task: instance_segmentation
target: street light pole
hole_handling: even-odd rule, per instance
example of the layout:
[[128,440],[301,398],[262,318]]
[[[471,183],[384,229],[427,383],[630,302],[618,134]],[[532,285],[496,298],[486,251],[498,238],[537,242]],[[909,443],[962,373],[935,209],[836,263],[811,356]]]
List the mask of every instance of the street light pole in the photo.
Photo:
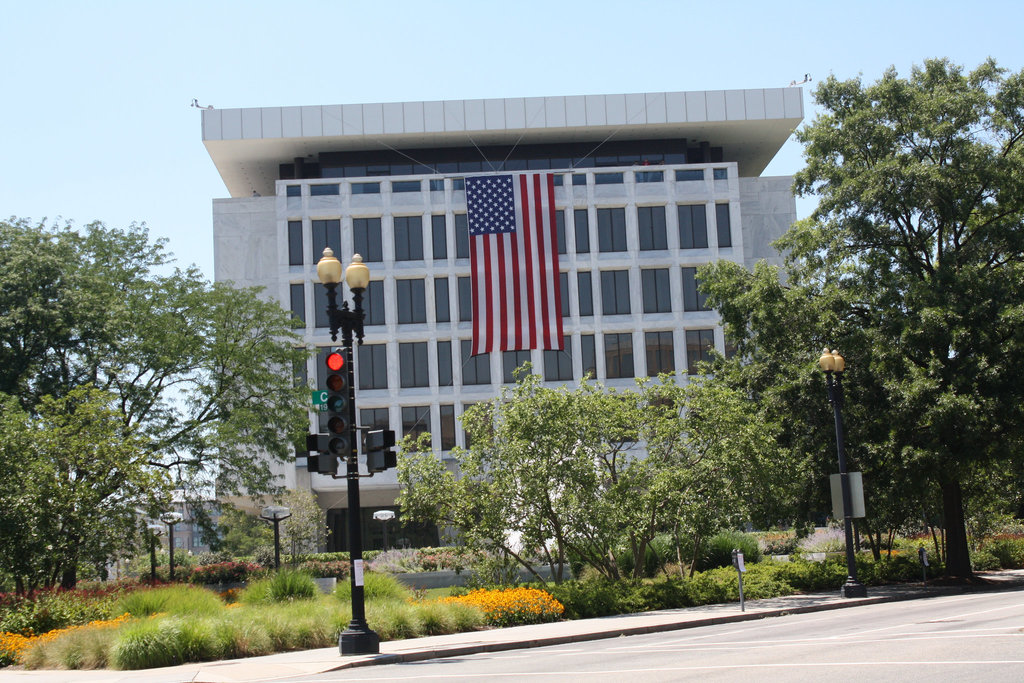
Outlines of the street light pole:
[[845,540],[848,577],[841,589],[841,596],[847,598],[867,597],[866,587],[858,581],[854,549],[852,518],[852,497],[846,460],[843,425],[841,411],[843,400],[842,376],[845,369],[845,359],[834,349],[830,353],[826,347],[819,359],[819,366],[825,374],[828,397],[833,408],[837,443],[837,450],[843,506]]
[[[349,401],[351,431],[350,436],[351,451],[346,463],[349,550],[351,563],[350,576],[352,619],[339,637],[339,650],[342,655],[379,654],[379,636],[366,624],[363,570],[357,439],[358,433],[354,400]],[[345,280],[353,295],[353,310],[349,309],[347,301],[343,301],[340,308],[337,304],[337,287],[341,279],[341,265],[329,247],[324,249],[323,257],[317,264],[318,277],[327,289],[328,315],[332,341],[337,341],[337,333],[341,329],[348,370],[350,398],[354,399],[354,368],[353,335],[359,344],[363,343],[364,312],[362,307],[363,293],[369,285],[369,270],[359,254],[354,254],[351,263],[345,271]]]
[[291,513],[289,508],[281,506],[268,506],[262,509],[260,518],[272,522],[274,529],[275,570],[280,570],[280,545],[279,526],[282,521],[290,517]]
[[168,526],[169,548],[169,580],[173,582],[175,575],[174,552],[174,527],[182,518],[182,514],[175,512],[165,512],[159,518]]
[[156,566],[157,568],[156,551],[157,539],[163,532],[163,528],[158,524],[154,523],[147,525],[147,528],[150,533],[150,548],[151,570],[151,584],[155,585],[157,577]]

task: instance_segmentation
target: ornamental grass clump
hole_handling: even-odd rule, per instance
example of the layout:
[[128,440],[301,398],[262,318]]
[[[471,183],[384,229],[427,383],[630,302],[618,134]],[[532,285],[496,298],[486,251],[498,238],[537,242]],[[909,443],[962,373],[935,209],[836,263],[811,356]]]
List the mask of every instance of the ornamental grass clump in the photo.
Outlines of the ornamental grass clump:
[[268,578],[253,583],[239,594],[238,599],[242,604],[251,604],[273,602],[287,602],[299,600],[310,600],[318,595],[318,590],[314,581],[307,573],[301,571],[287,570],[279,570]]
[[180,584],[149,589],[138,590],[124,596],[116,603],[115,610],[119,613],[127,613],[135,617],[144,617],[159,613],[178,615],[215,614],[223,608],[223,603],[215,593],[200,587]]
[[[374,572],[364,572],[364,596],[366,601],[387,600],[407,600],[413,597],[413,591],[393,577],[387,574]],[[350,581],[338,582],[334,595],[340,600],[347,602],[351,601],[351,586]]]
[[126,613],[113,619],[95,620],[86,624],[52,630],[38,636],[23,638],[20,643],[13,643],[20,648],[14,660],[31,668],[62,668],[66,669],[89,668],[101,668],[107,666],[110,646],[114,642],[121,627],[132,618]]
[[539,589],[520,587],[502,590],[481,589],[472,591],[466,595],[444,598],[443,602],[453,602],[474,605],[480,608],[488,625],[502,627],[550,622],[558,620],[564,612],[564,607],[547,592]]

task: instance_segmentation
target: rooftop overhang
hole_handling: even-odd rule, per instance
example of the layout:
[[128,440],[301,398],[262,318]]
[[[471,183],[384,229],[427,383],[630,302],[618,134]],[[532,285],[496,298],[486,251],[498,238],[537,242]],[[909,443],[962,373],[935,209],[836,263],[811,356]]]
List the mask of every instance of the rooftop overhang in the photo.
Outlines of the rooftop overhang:
[[592,142],[596,146],[609,139],[684,139],[723,148],[725,159],[738,162],[740,176],[759,176],[803,118],[802,88],[787,88],[552,97],[202,110],[202,139],[231,196],[272,195],[280,164],[302,157],[315,161],[320,153],[358,150],[541,144],[561,142]]

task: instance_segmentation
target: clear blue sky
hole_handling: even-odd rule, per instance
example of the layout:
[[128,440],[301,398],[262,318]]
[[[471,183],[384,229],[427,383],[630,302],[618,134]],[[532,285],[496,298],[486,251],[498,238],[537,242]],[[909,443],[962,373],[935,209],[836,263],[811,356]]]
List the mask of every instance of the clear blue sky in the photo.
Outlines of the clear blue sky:
[[[7,2],[0,23],[3,66],[0,70],[0,216],[68,219],[80,226],[97,219],[115,227],[145,221],[154,236],[165,237],[181,264],[196,263],[212,278],[211,199],[228,195],[202,144],[198,111],[188,106],[192,98],[219,108],[787,86],[809,72],[815,82],[829,74],[874,80],[891,64],[903,73],[926,58],[946,56],[970,68],[990,56],[1012,71],[1024,68],[1024,3],[1006,2],[720,2],[683,0],[466,2],[352,1],[318,2],[56,2]],[[792,174],[802,166],[799,146],[790,141],[766,172],[772,175]],[[805,91],[805,110],[813,117],[810,89]]]

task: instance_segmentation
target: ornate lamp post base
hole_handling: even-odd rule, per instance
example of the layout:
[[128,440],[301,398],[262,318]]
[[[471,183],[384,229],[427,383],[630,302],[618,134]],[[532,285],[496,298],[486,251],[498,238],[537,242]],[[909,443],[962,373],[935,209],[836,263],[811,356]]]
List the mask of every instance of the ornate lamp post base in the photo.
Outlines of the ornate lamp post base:
[[351,622],[339,637],[339,653],[344,656],[351,655],[379,654],[379,638],[377,633],[368,628],[366,624],[359,624]]
[[862,598],[867,597],[867,593],[866,586],[858,581],[848,579],[846,583],[841,588],[841,597],[846,598]]

